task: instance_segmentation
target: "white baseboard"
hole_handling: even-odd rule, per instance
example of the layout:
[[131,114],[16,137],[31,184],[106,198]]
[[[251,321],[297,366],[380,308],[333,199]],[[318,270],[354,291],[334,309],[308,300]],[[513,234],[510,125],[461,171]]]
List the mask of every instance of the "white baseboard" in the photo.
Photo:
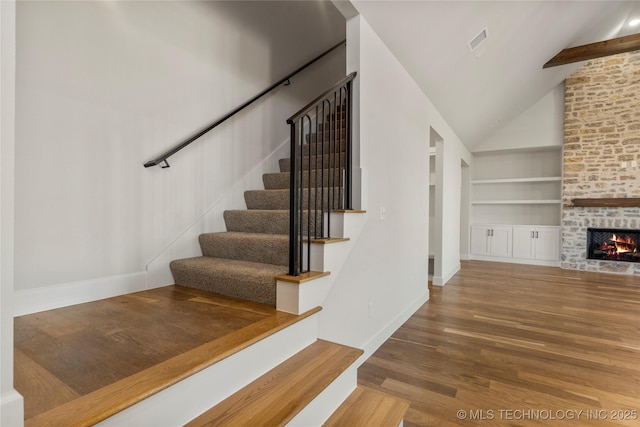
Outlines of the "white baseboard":
[[15,390],[10,390],[10,391],[0,394],[0,426],[13,427],[22,427],[24,424],[24,412],[23,397]]
[[428,290],[423,294],[404,310],[394,319],[385,326],[376,334],[364,344],[358,347],[363,349],[364,353],[356,362],[357,366],[363,363],[403,324],[423,305],[429,300],[429,291]]
[[434,276],[432,280],[432,284],[436,286],[444,286],[453,276],[459,272],[461,268],[461,264],[459,262],[454,269],[445,275],[441,277]]
[[146,272],[138,272],[129,274],[106,277],[40,288],[16,291],[14,295],[14,316],[19,316],[98,300],[144,290],[146,289]]
[[522,264],[544,266],[556,267],[560,267],[561,261],[548,261],[538,260],[519,258],[515,258],[497,257],[477,255],[472,255],[470,259],[472,260],[487,261],[494,262],[511,263]]

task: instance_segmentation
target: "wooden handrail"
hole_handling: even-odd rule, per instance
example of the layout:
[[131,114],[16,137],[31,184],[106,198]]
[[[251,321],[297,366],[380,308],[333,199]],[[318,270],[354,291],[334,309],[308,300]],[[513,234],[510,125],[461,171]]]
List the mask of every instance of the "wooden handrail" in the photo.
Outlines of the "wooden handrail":
[[312,108],[316,106],[320,102],[324,99],[330,94],[334,92],[335,89],[340,87],[353,80],[356,76],[358,72],[353,72],[348,75],[333,85],[323,93],[310,102],[293,115],[287,120],[287,124],[291,124],[298,120],[308,112]]
[[183,142],[154,159],[145,163],[144,166],[146,168],[162,164],[161,168],[166,168],[170,166],[167,161],[167,159],[190,144],[250,105],[257,100],[279,86],[288,82],[294,76],[341,46],[347,42],[344,40],[295,70],[255,96],[248,100],[208,126]]

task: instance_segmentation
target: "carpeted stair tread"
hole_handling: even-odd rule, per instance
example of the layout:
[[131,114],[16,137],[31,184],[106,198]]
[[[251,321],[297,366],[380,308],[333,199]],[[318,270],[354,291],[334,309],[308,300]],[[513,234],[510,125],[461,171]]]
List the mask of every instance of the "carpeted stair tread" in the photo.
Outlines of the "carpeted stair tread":
[[[289,208],[290,204],[290,191],[287,189],[273,189],[269,190],[249,190],[244,193],[247,208],[250,210],[258,209],[263,210],[285,210]],[[319,188],[321,189],[312,188],[310,192],[308,188],[303,189],[302,206],[308,207],[309,199],[309,195],[311,192],[311,209],[319,208],[321,204],[323,209],[326,211],[330,205],[336,208],[340,206],[339,201],[342,194],[342,189],[338,187],[332,191],[328,188]]]
[[[280,172],[278,173],[268,173],[263,175],[263,182],[265,189],[269,190],[274,189],[290,189],[290,172]],[[302,182],[303,187],[309,187],[309,180],[311,180],[311,185],[314,186],[321,182],[323,186],[330,186],[331,170],[327,169],[316,169],[311,172],[307,171],[303,171]],[[337,169],[333,169],[334,176],[332,182],[339,186],[343,180],[343,168],[339,168]]]
[[272,234],[289,234],[289,210],[230,210],[223,213],[227,230],[233,232],[261,233]]
[[[346,142],[344,139],[340,141],[327,141],[318,143],[318,142],[307,143],[303,144],[296,150],[301,149],[304,156],[306,156],[310,154],[317,155],[321,153],[327,154],[333,152],[346,152]],[[297,156],[300,153],[297,151]]]
[[318,124],[316,128],[317,132],[327,131],[331,130],[332,133],[341,130],[345,130],[346,128],[346,122],[337,120],[338,121],[328,121],[324,123]]
[[349,112],[348,105],[335,99],[330,105],[323,103],[320,110],[316,109],[317,117],[309,120],[304,131],[304,137],[300,134],[293,161],[288,158],[279,160],[279,172],[263,174],[264,190],[260,189],[245,191],[246,210],[227,210],[223,214],[227,232],[205,233],[199,236],[202,257],[188,258],[171,262],[171,269],[177,284],[250,300],[275,304],[275,290],[273,276],[282,274],[288,267],[289,247],[290,204],[291,166],[298,164],[300,175],[295,179],[302,186],[300,202],[295,213],[296,233],[302,234],[305,239],[315,239],[327,235],[323,221],[330,211],[338,209],[343,205],[347,150],[347,131],[351,128],[346,119]]
[[289,208],[290,191],[286,189],[272,190],[249,190],[244,192],[244,196],[247,207],[250,210],[285,210]]
[[170,267],[177,285],[181,285],[274,306],[276,302],[276,283],[274,276],[282,274],[289,272],[286,266],[202,256],[171,261]]
[[[252,233],[281,234],[289,235],[289,210],[259,210],[232,210],[224,212],[224,216],[226,227],[228,231]],[[306,233],[307,229],[306,225],[307,213],[303,214],[304,232]],[[317,220],[318,228],[321,220],[319,214]]]
[[327,122],[334,121],[342,122],[346,120],[347,115],[347,111],[343,111],[340,113],[335,113],[327,114],[326,117]]
[[247,261],[278,265],[288,266],[288,249],[289,239],[288,235],[267,234],[259,233],[227,232],[221,232],[217,233],[206,233],[199,236],[199,241],[203,256]]
[[318,141],[322,141],[337,140],[337,139],[344,140],[346,136],[346,129],[342,129],[338,132],[325,132],[313,133],[305,135],[305,141],[309,143],[314,143]]
[[[304,156],[302,159],[302,170],[309,170],[310,165],[312,170],[318,169],[335,168],[341,168],[345,166],[346,162],[346,157],[344,153],[342,153],[338,156],[334,154],[329,154],[318,156]],[[279,159],[280,172],[289,172],[291,169],[291,158],[286,158],[284,159]],[[298,165],[300,165],[300,159],[298,159]]]

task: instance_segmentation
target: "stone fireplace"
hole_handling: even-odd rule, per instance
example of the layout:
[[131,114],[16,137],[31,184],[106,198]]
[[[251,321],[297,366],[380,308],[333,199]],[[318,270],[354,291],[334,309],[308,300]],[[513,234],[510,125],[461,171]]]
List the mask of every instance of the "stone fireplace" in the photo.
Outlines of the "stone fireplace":
[[[640,52],[631,52],[590,61],[565,81],[565,120],[563,166],[563,191],[561,268],[630,274],[640,274],[640,262],[612,259],[589,259],[587,229],[607,229],[640,230],[640,204],[614,202],[640,198]],[[575,203],[576,199],[587,199],[599,201],[609,199],[613,203],[599,203],[582,205]]]
[[640,230],[631,230],[612,228],[587,228],[587,259],[611,261],[636,262],[640,262]]

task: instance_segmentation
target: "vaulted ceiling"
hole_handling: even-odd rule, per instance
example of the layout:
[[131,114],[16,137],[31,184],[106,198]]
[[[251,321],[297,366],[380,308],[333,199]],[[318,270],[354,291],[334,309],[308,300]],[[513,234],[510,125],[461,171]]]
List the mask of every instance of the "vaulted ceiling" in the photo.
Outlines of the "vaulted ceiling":
[[[470,151],[492,134],[515,118],[561,83],[583,63],[571,64],[543,69],[545,63],[563,49],[640,32],[640,26],[631,27],[627,24],[634,18],[640,18],[640,1],[385,1],[353,0],[353,4],[413,77]],[[485,29],[488,37],[472,52],[467,44]]]

